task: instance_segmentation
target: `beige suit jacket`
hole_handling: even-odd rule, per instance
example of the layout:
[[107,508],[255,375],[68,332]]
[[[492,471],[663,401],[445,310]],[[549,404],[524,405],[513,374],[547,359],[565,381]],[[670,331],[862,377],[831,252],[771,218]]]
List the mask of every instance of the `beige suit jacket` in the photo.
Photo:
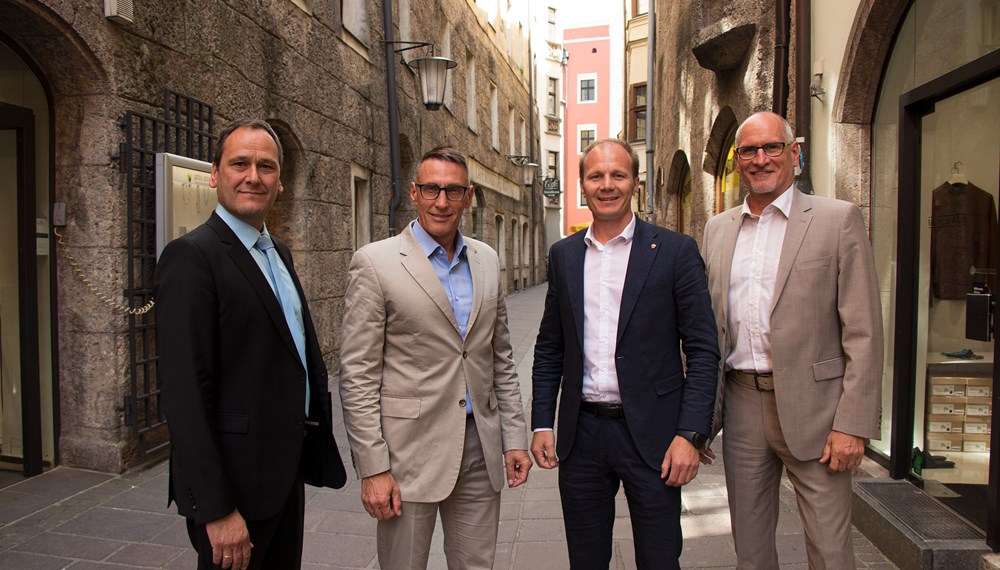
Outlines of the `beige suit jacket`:
[[465,434],[467,385],[492,487],[499,492],[505,481],[503,451],[527,448],[527,434],[509,336],[504,296],[500,283],[497,254],[487,244],[464,237],[473,283],[473,300],[464,343],[446,294],[432,266],[408,227],[398,236],[370,244],[357,251],[351,260],[342,331],[340,389],[346,428],[358,477],[362,478],[390,470],[399,485],[403,501],[438,502],[448,497],[455,485],[460,470]]
[[[788,224],[781,251],[770,318],[772,360],[778,416],[791,454],[803,461],[820,457],[831,429],[864,438],[879,438],[883,355],[881,309],[872,249],[860,210],[852,203],[807,195],[792,189],[794,193]],[[725,361],[733,347],[733,337],[728,332],[729,289],[732,260],[741,221],[741,207],[736,207],[711,218],[705,227],[704,252],[713,307],[717,319],[722,356],[714,433],[724,426],[723,396],[725,389]]]

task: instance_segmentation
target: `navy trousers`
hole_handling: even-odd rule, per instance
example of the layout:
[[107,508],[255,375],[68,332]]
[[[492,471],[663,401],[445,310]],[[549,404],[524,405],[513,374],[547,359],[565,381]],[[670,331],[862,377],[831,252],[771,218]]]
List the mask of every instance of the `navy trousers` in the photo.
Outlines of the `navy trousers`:
[[574,445],[568,457],[559,464],[559,483],[571,568],[575,570],[607,570],[612,554],[612,534],[615,517],[615,500],[620,484],[624,484],[632,525],[636,564],[640,570],[679,569],[679,559],[682,549],[680,488],[667,486],[660,476],[659,469],[654,469],[644,462],[634,444],[625,419],[600,418],[581,410],[577,425]]

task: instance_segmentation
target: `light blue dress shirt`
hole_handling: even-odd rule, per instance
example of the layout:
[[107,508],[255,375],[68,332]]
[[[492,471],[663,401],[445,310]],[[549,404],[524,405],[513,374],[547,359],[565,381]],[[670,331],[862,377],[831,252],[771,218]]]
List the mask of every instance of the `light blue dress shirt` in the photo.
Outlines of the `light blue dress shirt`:
[[[214,211],[232,229],[241,243],[248,251],[257,264],[268,283],[277,296],[275,284],[272,280],[266,255],[254,246],[261,234],[269,234],[265,224],[262,232],[235,216],[219,204]],[[296,346],[305,347],[305,332],[301,299],[293,285],[288,289],[297,293],[291,299],[295,319],[294,326],[290,325],[291,333],[296,339]],[[276,256],[279,267],[274,270],[280,272],[280,277],[275,274],[275,278],[285,279],[288,284],[294,284],[289,271],[280,256]],[[306,411],[308,415],[309,395],[309,372],[303,349],[299,354],[300,360],[306,371]]]
[[[414,220],[411,224],[412,231],[421,249],[428,258],[447,296],[463,339],[465,339],[473,298],[473,283],[467,255],[467,246],[460,232],[457,232],[455,254],[449,263],[446,250]],[[472,414],[471,400],[467,386],[466,393],[466,414]]]

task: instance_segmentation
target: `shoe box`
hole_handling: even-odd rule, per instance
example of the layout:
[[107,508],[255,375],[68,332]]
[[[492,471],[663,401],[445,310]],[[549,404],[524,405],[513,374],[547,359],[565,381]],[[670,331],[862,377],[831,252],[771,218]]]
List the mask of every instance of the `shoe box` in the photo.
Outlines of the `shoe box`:
[[989,452],[992,412],[992,378],[947,376],[929,376],[925,423],[925,448],[929,451],[956,451]]

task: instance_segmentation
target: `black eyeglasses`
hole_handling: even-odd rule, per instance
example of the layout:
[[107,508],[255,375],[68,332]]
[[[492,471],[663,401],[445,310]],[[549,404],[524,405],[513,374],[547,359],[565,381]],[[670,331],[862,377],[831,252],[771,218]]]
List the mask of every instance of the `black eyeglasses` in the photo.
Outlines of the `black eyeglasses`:
[[757,156],[758,150],[763,150],[765,155],[769,157],[777,157],[781,155],[786,147],[794,143],[779,142],[775,142],[759,146],[745,146],[736,148],[735,152],[738,157],[743,160],[752,160]]
[[453,185],[442,187],[433,183],[422,184],[413,182],[419,190],[421,197],[426,200],[436,200],[443,190],[447,200],[457,202],[463,199],[468,189],[468,186]]

